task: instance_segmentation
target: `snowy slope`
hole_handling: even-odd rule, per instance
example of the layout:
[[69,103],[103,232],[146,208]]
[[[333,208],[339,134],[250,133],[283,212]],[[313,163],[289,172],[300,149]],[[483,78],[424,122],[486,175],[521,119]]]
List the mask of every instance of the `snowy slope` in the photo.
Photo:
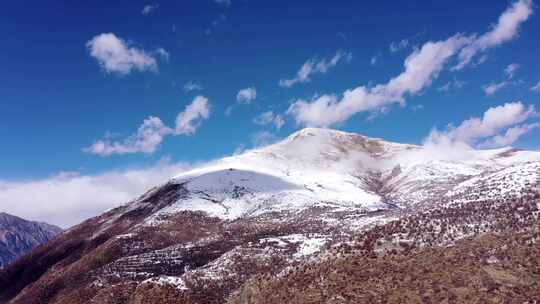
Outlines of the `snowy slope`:
[[[74,278],[80,287],[72,296],[91,295],[96,303],[107,303],[102,298],[117,293],[139,293],[140,299],[149,299],[155,291],[158,295],[169,294],[177,301],[190,304],[190,297],[204,296],[197,303],[208,303],[207,298],[219,299],[211,303],[224,303],[223,299],[255,275],[280,276],[306,262],[328,260],[337,250],[338,254],[354,251],[363,255],[372,250],[376,256],[384,249],[404,250],[413,244],[450,244],[459,238],[509,227],[520,231],[538,222],[540,190],[540,153],[507,149],[446,151],[435,147],[400,144],[340,131],[309,128],[295,133],[278,143],[219,160],[173,177],[168,183],[154,188],[135,200],[72,228],[38,252],[31,262],[13,274],[47,270],[41,279],[12,277],[14,281],[40,288],[24,288],[22,296],[41,298],[42,285],[52,289],[65,285],[65,278]],[[526,201],[510,199],[527,195]],[[76,261],[64,266],[63,260]]]
[[[330,207],[336,210],[362,210],[366,211],[398,206],[409,206],[450,197],[456,197],[460,189],[487,174],[498,172],[502,175],[514,175],[516,170],[503,170],[527,163],[539,163],[540,153],[514,150],[510,148],[487,150],[469,150],[463,159],[449,158],[419,146],[394,143],[350,133],[326,129],[306,128],[291,135],[282,141],[264,148],[251,150],[239,155],[228,157],[174,177],[173,182],[184,185],[189,195],[155,214],[148,222],[155,224],[156,219],[185,210],[203,211],[212,216],[230,220],[245,216],[257,216],[265,213],[285,210],[298,212],[312,207]],[[533,174],[528,177],[528,183],[534,183],[538,176]],[[520,192],[518,187],[512,193]]]

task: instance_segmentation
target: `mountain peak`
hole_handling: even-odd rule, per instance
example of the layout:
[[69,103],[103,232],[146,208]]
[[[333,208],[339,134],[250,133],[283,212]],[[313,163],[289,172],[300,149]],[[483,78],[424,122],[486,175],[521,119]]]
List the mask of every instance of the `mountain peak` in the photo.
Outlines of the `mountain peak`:
[[356,137],[369,138],[357,133],[343,131],[334,129],[324,128],[307,127],[297,131],[293,133],[286,138],[290,139],[294,139],[304,137],[330,137],[332,138],[346,136],[352,136]]

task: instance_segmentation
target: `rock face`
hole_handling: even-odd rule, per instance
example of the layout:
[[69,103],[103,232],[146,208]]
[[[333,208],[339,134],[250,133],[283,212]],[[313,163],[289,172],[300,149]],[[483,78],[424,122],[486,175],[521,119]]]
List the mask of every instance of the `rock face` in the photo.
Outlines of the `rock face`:
[[[382,282],[401,280],[400,276],[390,276],[392,256],[406,260],[416,254],[422,259],[425,250],[456,245],[459,240],[473,243],[462,248],[475,248],[479,237],[502,233],[509,235],[527,235],[523,244],[537,242],[540,216],[540,153],[510,149],[460,151],[460,155],[445,155],[428,147],[400,144],[339,131],[309,128],[296,132],[281,142],[220,160],[174,177],[167,183],[154,188],[135,200],[82,223],[18,260],[0,273],[0,302],[21,303],[264,303],[283,303],[290,294],[305,295],[297,303],[357,303],[363,299],[377,299],[385,293],[378,283],[354,287],[328,285],[322,295],[317,293],[321,285],[308,285],[312,277],[342,285],[355,280],[331,270],[347,271],[340,265],[388,265],[384,268],[372,267],[370,277],[380,276]],[[532,274],[517,290],[527,293],[538,289],[529,284],[536,278]],[[265,294],[264,286],[286,290],[273,298]],[[432,291],[421,301],[441,302],[438,291]],[[324,267],[326,261],[336,264],[334,268]],[[466,263],[482,263],[472,258]],[[421,280],[424,271],[414,275]],[[516,260],[514,265],[531,261]],[[515,290],[509,285],[500,290]],[[518,257],[527,257],[521,250]]]
[[35,247],[39,245],[47,242],[62,231],[61,228],[48,224],[28,221],[21,218],[4,213],[0,213],[0,268],[4,268],[18,257],[30,251]]

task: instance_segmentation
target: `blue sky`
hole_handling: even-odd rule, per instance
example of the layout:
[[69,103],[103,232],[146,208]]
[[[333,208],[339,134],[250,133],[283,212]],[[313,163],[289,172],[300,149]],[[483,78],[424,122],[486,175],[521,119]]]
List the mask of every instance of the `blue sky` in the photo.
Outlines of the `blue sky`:
[[[187,164],[213,159],[283,137],[304,126],[331,127],[395,141],[422,144],[436,127],[447,140],[465,142],[472,147],[493,147],[507,144],[530,149],[539,149],[540,130],[537,126],[540,91],[540,67],[538,63],[540,22],[533,1],[455,1],[446,3],[429,1],[285,1],[224,0],[159,1],[90,1],[83,3],[68,1],[13,1],[4,3],[0,15],[0,27],[4,29],[0,57],[0,136],[2,140],[0,180],[7,184],[45,180],[64,173],[91,176],[155,166],[160,163]],[[479,121],[469,138],[471,123],[462,123],[473,117],[481,119],[490,108],[496,114],[513,116],[501,124]],[[158,118],[160,125],[149,130],[145,142],[134,148],[137,130],[148,117]],[[101,153],[92,145],[99,141],[118,148]],[[310,70],[287,87],[282,80],[295,79],[304,64]],[[403,64],[419,56],[408,73]],[[194,91],[184,88],[190,83],[200,87]],[[346,90],[357,94],[343,99]],[[176,123],[179,113],[183,118],[183,126]],[[506,13],[508,17],[502,24],[498,19]],[[506,132],[512,128],[518,132],[512,136]],[[201,102],[187,110],[198,97]],[[474,54],[466,63],[465,53]],[[395,85],[389,82],[402,75]],[[429,69],[419,76],[418,69]]]

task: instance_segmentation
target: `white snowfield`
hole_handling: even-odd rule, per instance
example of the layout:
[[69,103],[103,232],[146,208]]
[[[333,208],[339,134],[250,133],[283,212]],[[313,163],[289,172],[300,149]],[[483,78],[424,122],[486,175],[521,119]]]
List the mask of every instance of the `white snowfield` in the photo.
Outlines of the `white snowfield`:
[[[231,220],[245,216],[254,216],[273,211],[297,212],[316,205],[349,210],[353,208],[366,211],[381,209],[393,205],[410,205],[437,197],[455,195],[470,185],[497,178],[518,178],[520,182],[512,183],[512,193],[520,192],[520,186],[538,184],[540,179],[540,152],[516,151],[511,148],[487,150],[467,150],[461,158],[428,147],[394,143],[350,133],[326,129],[306,128],[291,135],[282,141],[263,148],[251,150],[239,155],[228,157],[174,177],[173,182],[184,184],[189,193],[187,197],[156,213],[150,220],[153,224],[160,216],[186,210],[205,212],[209,215]],[[507,193],[504,184],[500,182],[501,193]],[[371,184],[365,183],[368,175],[371,179]],[[375,184],[372,176],[376,176]]]

